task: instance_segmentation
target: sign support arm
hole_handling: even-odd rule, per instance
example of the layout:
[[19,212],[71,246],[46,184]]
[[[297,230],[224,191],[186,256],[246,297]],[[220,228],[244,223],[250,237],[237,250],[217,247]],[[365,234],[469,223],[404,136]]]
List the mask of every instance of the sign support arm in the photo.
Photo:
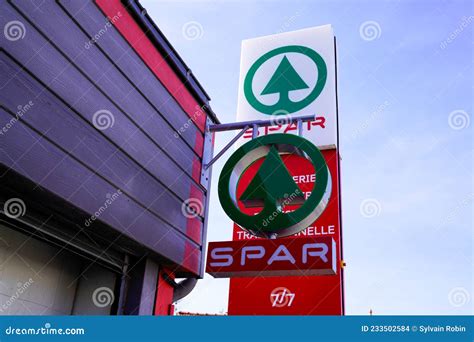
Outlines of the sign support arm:
[[220,132],[240,129],[241,130],[222,150],[207,163],[204,166],[204,171],[211,167],[248,129],[252,127],[253,130],[252,135],[252,140],[258,136],[258,127],[266,127],[278,125],[297,123],[298,129],[298,135],[302,136],[302,123],[316,119],[314,115],[304,115],[306,116],[294,117],[286,117],[276,120],[277,119],[265,120],[256,120],[222,124],[213,124],[208,127],[209,132]]
[[226,145],[223,149],[206,164],[204,165],[204,169],[206,170],[216,161],[233,145],[247,130],[247,129],[251,127],[248,125],[244,127],[243,127],[241,131]]

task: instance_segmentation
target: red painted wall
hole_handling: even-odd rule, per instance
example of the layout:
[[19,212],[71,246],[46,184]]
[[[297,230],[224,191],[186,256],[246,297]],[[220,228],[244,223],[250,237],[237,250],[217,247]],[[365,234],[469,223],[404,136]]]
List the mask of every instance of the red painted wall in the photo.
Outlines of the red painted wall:
[[165,280],[164,275],[166,274],[170,277],[174,279],[174,277],[171,272],[164,271],[160,271],[158,280],[157,289],[157,294],[155,304],[154,315],[172,315],[173,313],[172,301],[174,290],[174,288]]

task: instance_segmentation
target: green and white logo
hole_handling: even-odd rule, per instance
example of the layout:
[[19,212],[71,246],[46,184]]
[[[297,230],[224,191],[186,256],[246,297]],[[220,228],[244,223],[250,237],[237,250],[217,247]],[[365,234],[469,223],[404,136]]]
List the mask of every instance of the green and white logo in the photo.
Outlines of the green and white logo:
[[[218,190],[219,198],[222,206],[227,215],[236,223],[251,234],[261,237],[282,237],[294,234],[305,229],[319,217],[326,207],[331,193],[331,185],[330,176],[326,162],[318,148],[307,140],[296,135],[284,134],[273,134],[254,139],[240,147],[227,161],[220,176]],[[310,196],[305,200],[304,195],[292,178],[282,159],[280,154],[296,154],[307,157],[313,165],[316,173],[316,181]],[[257,173],[239,199],[247,207],[261,207],[263,208],[257,215],[247,215],[240,210],[237,197],[237,186],[245,170],[256,161],[263,157],[265,158]],[[285,205],[302,204],[294,211],[285,213],[283,209]]]
[[[244,78],[244,94],[249,104],[255,109],[260,112],[268,115],[289,114],[294,113],[310,105],[321,93],[326,83],[327,75],[327,68],[323,59],[317,52],[310,48],[299,45],[289,45],[274,49],[266,53],[255,61]],[[290,97],[290,92],[309,88],[308,85],[298,73],[291,63],[287,55],[290,54],[300,54],[310,59],[317,70],[317,81],[307,96],[300,100],[296,101],[292,101]],[[272,94],[278,94],[278,100],[273,104],[267,104],[263,103],[259,100],[254,92],[253,83],[256,74],[263,65],[272,58],[282,56],[280,63],[264,88],[258,95],[259,97]]]

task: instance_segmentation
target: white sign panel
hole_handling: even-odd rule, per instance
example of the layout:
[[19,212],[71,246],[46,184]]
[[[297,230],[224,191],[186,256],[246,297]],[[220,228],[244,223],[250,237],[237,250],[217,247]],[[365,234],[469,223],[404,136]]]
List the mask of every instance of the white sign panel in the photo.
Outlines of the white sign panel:
[[[336,76],[334,35],[331,25],[322,26],[246,40],[242,44],[239,90],[237,113],[237,121],[262,120],[270,119],[280,124],[282,118],[290,116],[315,115],[314,121],[303,124],[303,136],[319,147],[334,148],[337,143]],[[259,129],[259,135],[275,133],[290,133],[297,134],[297,124],[268,127]],[[252,137],[250,131],[239,140],[240,145]]]

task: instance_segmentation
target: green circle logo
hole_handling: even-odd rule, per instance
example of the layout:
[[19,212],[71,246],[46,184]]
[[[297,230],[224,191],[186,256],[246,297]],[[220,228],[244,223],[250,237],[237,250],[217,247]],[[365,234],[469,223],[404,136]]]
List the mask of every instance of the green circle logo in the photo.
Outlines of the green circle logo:
[[[296,112],[304,108],[313,102],[321,93],[325,85],[327,77],[327,67],[322,57],[316,51],[304,46],[293,45],[277,48],[268,52],[262,56],[252,65],[247,74],[244,81],[244,93],[247,100],[252,107],[262,113],[270,115],[278,115],[277,112],[292,113]],[[289,98],[289,92],[291,91],[309,88],[309,87],[293,67],[284,53],[297,53],[302,54],[310,58],[317,68],[318,72],[318,78],[315,86],[309,94],[304,99],[294,102]],[[256,97],[252,88],[254,77],[258,69],[268,60],[280,54],[284,55],[279,65],[260,95],[279,94],[279,99],[274,105],[267,105],[260,102]]]
[[[242,228],[252,234],[261,237],[282,237],[294,234],[307,228],[318,218],[325,209],[329,200],[331,189],[330,175],[324,157],[316,146],[304,138],[289,134],[271,134],[254,139],[240,147],[226,162],[219,179],[218,189],[219,199],[224,210],[229,217]],[[296,154],[307,157],[313,165],[316,173],[316,181],[310,196],[305,200],[304,195],[293,179],[280,156],[282,154]],[[264,156],[265,158],[256,175],[237,200],[237,187],[241,177],[247,168],[256,161]],[[238,199],[243,205],[263,208],[257,215],[249,215],[241,211],[238,204]],[[295,211],[284,213],[283,209],[285,205],[302,204]]]

